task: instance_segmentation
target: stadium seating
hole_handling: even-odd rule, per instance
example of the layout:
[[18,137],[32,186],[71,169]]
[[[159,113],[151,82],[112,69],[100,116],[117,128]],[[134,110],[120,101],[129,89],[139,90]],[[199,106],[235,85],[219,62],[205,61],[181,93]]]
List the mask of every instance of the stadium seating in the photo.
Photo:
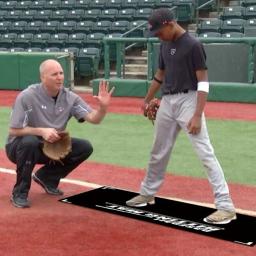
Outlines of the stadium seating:
[[245,36],[250,37],[255,37],[256,33],[256,17],[255,19],[251,19],[247,20],[246,21],[244,28],[244,32]]
[[82,33],[76,33],[72,34],[69,34],[68,40],[66,42],[65,46],[68,48],[73,47],[78,48],[82,48],[84,47],[84,43],[86,40],[86,34]]
[[245,14],[244,12],[245,19],[252,19],[256,18],[256,5],[254,6],[247,6],[245,9]]
[[0,38],[0,47],[9,48],[13,47],[14,42],[17,37],[17,34],[15,33],[5,33],[7,34],[2,34]]
[[245,20],[243,19],[227,19],[229,20],[224,20],[221,26],[221,32],[224,33],[235,32],[239,32],[243,33],[244,32],[244,28]]
[[92,29],[94,25],[94,22],[89,20],[84,20],[79,22],[76,24],[75,31],[73,32],[78,32],[87,34],[91,33]]
[[108,34],[112,22],[108,20],[101,20],[103,21],[99,21],[95,22],[92,28],[92,30],[94,33],[98,32],[106,34]]
[[14,47],[29,48],[30,46],[30,44],[33,38],[33,34],[31,33],[26,33],[22,34],[18,34],[16,39],[15,40],[13,44]]
[[222,34],[222,37],[225,38],[240,38],[244,36],[244,33],[238,32],[229,32],[231,33],[226,33]]
[[173,6],[174,2],[174,0],[160,0],[156,2],[155,7],[158,8],[164,7],[171,8]]
[[27,25],[27,22],[25,21],[16,21],[14,22],[13,22],[11,26],[9,28],[9,32],[18,33],[23,33],[24,30]]
[[63,21],[59,23],[58,32],[63,33],[71,33],[75,30],[76,26],[76,21],[72,20],[67,20]]
[[0,34],[7,33],[9,30],[9,26],[10,28],[12,23],[9,21],[0,21]]
[[68,9],[68,14],[66,16],[67,19],[70,20],[80,21],[80,20],[84,19],[85,15],[84,9],[70,9],[69,11]]
[[233,19],[237,18],[239,19],[243,19],[243,17],[245,13],[245,8],[241,6],[232,6],[228,7],[224,7],[223,10],[223,14],[221,16],[222,19]]
[[197,32],[198,34],[208,32],[220,32],[221,27],[222,23],[222,20],[218,19],[214,19],[210,20],[203,20],[199,25],[197,29]]
[[50,33],[37,33],[37,35],[36,33],[30,43],[31,47],[35,47],[43,49],[43,48],[47,47],[48,40],[50,39],[51,35]]
[[114,21],[116,18],[118,14],[118,9],[114,9],[112,8],[110,9],[106,9],[102,10],[100,15],[99,16],[99,21],[106,20],[110,21]]
[[121,20],[125,20],[132,21],[134,18],[135,10],[137,9],[133,8],[124,8],[119,10],[117,15],[116,18],[116,19]]
[[98,71],[100,59],[100,50],[99,48],[95,48],[91,47],[93,48],[84,48],[80,49],[78,54],[77,61],[77,67],[78,73],[82,76],[90,76],[97,77],[98,75]]
[[48,47],[56,47],[61,48],[65,47],[65,44],[68,39],[68,34],[64,33],[58,33],[54,34],[51,34],[50,38],[47,43]]
[[204,32],[206,33],[202,33],[197,36],[199,37],[208,38],[221,37],[221,33],[217,32]]

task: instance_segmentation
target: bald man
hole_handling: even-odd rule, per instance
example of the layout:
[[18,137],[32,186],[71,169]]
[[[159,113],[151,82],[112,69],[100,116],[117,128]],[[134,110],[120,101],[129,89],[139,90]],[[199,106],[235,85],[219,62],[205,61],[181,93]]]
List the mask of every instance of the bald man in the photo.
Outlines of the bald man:
[[63,86],[64,78],[64,73],[60,63],[55,60],[49,59],[41,63],[39,68],[41,83],[31,85],[20,93],[17,97],[13,107],[10,119],[9,132],[6,145],[6,152],[8,157],[16,166],[17,179],[12,192],[11,201],[14,206],[22,208],[30,207],[30,202],[28,196],[31,185],[31,174],[36,164],[42,164],[42,167],[37,170],[32,176],[33,180],[44,189],[47,194],[59,196],[64,194],[58,187],[61,178],[65,177],[81,163],[87,159],[93,152],[93,148],[90,142],[86,140],[77,138],[72,138],[72,151],[63,160],[64,165],[58,162],[53,162],[42,153],[42,143],[43,139],[52,143],[61,139],[57,132],[65,130],[68,122],[71,117],[76,118],[81,123],[85,121],[95,124],[99,124],[103,119],[106,114],[114,88],[109,92],[107,81],[100,81],[99,94],[95,97],[98,102],[98,109],[93,109],[84,101],[80,97]]

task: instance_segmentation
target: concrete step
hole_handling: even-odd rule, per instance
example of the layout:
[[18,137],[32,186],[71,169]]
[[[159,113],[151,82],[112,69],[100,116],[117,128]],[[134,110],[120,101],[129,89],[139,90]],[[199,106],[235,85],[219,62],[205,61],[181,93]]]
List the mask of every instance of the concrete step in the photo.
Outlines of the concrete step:
[[130,63],[139,64],[147,64],[147,58],[143,56],[127,56],[125,59],[126,64],[132,64]]
[[138,73],[142,72],[146,73],[147,71],[147,65],[145,64],[126,64],[125,67],[125,72],[134,72],[134,73],[138,72]]

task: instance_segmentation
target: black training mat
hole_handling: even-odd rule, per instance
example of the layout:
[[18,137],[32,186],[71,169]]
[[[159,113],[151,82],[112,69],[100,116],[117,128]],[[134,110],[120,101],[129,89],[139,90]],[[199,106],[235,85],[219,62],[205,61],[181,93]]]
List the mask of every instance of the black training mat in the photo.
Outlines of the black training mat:
[[212,208],[204,207],[187,203],[155,197],[156,202],[155,205],[145,206],[147,207],[135,208],[126,206],[125,202],[133,197],[137,195],[137,193],[132,192],[110,187],[102,187],[97,189],[92,190],[59,200],[62,202],[107,212],[141,220],[183,230],[192,232],[241,244],[247,246],[254,246],[256,243],[256,217],[249,216],[247,215],[237,214],[237,219],[228,224],[222,225],[209,224],[204,222],[203,219],[214,211]]

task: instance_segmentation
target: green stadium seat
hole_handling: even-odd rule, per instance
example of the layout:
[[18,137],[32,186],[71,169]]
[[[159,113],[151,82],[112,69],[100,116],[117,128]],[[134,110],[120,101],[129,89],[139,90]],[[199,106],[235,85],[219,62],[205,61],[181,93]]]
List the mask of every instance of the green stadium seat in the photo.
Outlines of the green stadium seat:
[[174,6],[177,6],[176,11],[176,17],[179,23],[180,22],[187,22],[191,23],[194,17],[194,5],[192,1],[190,0],[186,0],[182,1],[181,0],[174,2]]
[[60,22],[56,20],[52,20],[45,22],[43,26],[41,28],[41,32],[44,33],[51,33],[53,34],[57,32],[58,31]]
[[84,19],[85,15],[84,10],[82,9],[71,9],[70,11],[69,9],[67,16],[65,17],[69,20],[74,20],[79,21],[83,19]]
[[120,8],[122,5],[122,0],[110,0],[106,1],[106,8],[113,8],[120,9]]
[[[128,35],[130,37],[144,37],[145,30],[147,29],[147,21],[143,20],[135,20],[130,22],[130,29],[137,28],[139,25],[140,27],[135,30]],[[141,27],[140,25],[142,25],[142,26]],[[143,26],[142,24],[144,24]]]
[[130,29],[130,22],[126,20],[117,20],[113,22],[112,22],[110,30],[110,33],[119,33],[124,34],[126,32]]
[[9,48],[13,47],[13,43],[16,39],[17,38],[17,34],[15,33],[8,33],[0,35],[1,36],[0,39],[0,47]]
[[22,34],[18,34],[17,37],[14,42],[13,45],[15,47],[27,48],[30,47],[30,44],[33,39],[33,34],[31,33],[26,33]]
[[137,3],[138,8],[155,8],[155,5],[157,1],[155,0],[138,0],[138,5]]
[[2,10],[15,10],[15,8],[18,4],[18,1],[3,1],[3,3],[1,7]]
[[217,32],[207,32],[199,34],[198,33],[198,37],[201,38],[216,38],[214,37],[218,38],[221,37],[221,33]]
[[76,8],[80,9],[84,9],[84,10],[89,8],[89,5],[91,0],[80,0],[76,2],[75,7]]
[[31,9],[39,10],[43,10],[46,2],[47,1],[41,0],[37,1],[32,1],[31,5]]
[[10,26],[11,28],[12,22],[10,21],[0,21],[0,34],[8,33],[9,29]]
[[245,8],[242,6],[231,6],[227,7],[224,7],[223,10],[223,15],[222,13],[221,17],[223,20],[228,19],[235,19],[233,18],[243,19],[245,11]]
[[91,0],[91,2],[89,4],[89,8],[94,9],[94,8],[97,9],[104,9],[105,7],[106,2],[110,0]]
[[76,2],[75,0],[64,0],[66,1],[61,1],[61,3],[60,8],[63,9],[67,9],[69,10],[74,9]]
[[12,23],[11,27],[9,27],[9,31],[15,33],[23,33],[24,30],[27,25],[27,22],[25,21],[16,21]]
[[31,47],[37,47],[42,49],[46,47],[47,47],[48,40],[50,39],[51,34],[49,33],[37,33],[37,35],[36,33],[31,41]]
[[241,1],[242,3],[241,2],[242,6],[246,6],[244,7],[251,6],[255,6],[256,4],[256,0],[243,0]]
[[43,25],[44,24],[43,21],[30,21],[32,22],[28,22],[26,26],[25,26],[23,31],[26,33],[39,33],[41,28]]
[[88,49],[88,47],[92,48],[90,47],[97,48],[101,48],[102,46],[102,41],[104,37],[106,34],[98,32],[94,33],[92,33],[87,35],[85,45]]
[[10,50],[8,51],[13,52],[25,52],[25,49],[21,47],[13,47],[8,49]]
[[52,13],[52,17],[54,20],[58,20],[61,21],[65,20],[68,14],[68,10],[64,9],[59,9],[61,10],[54,10]]
[[36,16],[37,18],[37,10],[31,10],[27,9],[29,10],[24,10],[22,16],[20,16],[21,21],[22,20],[25,20],[29,22],[29,21],[33,21]]
[[73,32],[75,29],[76,25],[76,21],[72,20],[68,20],[60,22],[58,29],[58,32],[63,33],[73,33]]
[[52,16],[52,10],[39,10],[37,14],[38,15],[34,17],[34,20],[38,20],[47,21],[51,20]]
[[123,8],[125,9],[120,9],[116,17],[116,19],[121,20],[125,20],[132,21],[134,19],[135,11],[137,9],[131,8]]
[[80,49],[76,47],[65,47],[67,48],[62,48],[61,51],[69,53],[72,52],[73,53],[75,57],[77,57]]
[[44,1],[46,2],[44,7],[46,8],[44,9],[48,9],[55,10],[60,9],[61,5],[61,0],[52,0],[50,1]]
[[77,22],[76,25],[74,32],[78,32],[87,34],[91,33],[92,29],[94,25],[94,22],[89,20],[82,20],[84,21]]
[[222,37],[225,38],[239,38],[244,37],[244,33],[238,32],[231,32],[223,34],[222,33]]
[[65,47],[69,48],[70,47],[82,48],[84,47],[84,43],[86,40],[86,34],[82,33],[72,33],[74,34],[69,34],[68,40],[66,41],[65,46]]
[[254,6],[250,6],[246,7],[244,17],[245,15],[245,19],[255,19],[256,17],[256,5]]
[[114,21],[116,18],[118,14],[118,9],[114,9],[112,8],[110,9],[106,9],[102,10],[102,11],[99,17],[99,21],[106,20],[110,21]]
[[21,20],[21,18],[23,15],[23,14],[22,10],[17,10],[13,9],[15,10],[9,10],[6,15],[5,18],[5,20],[14,21]]
[[16,9],[25,10],[29,10],[31,7],[33,1],[20,1],[19,3],[18,1],[16,8],[15,6]]
[[90,48],[86,48],[80,49],[78,54],[77,61],[77,66],[79,75],[84,77],[89,76],[97,77],[98,76],[98,72],[100,59],[100,49],[98,48],[88,47]]
[[138,19],[136,20],[140,19],[145,20],[147,21],[149,17],[152,12],[153,9],[149,8],[141,8],[136,10],[134,15],[134,19]]
[[256,33],[256,17],[255,19],[251,19],[247,20],[246,21],[244,28],[244,33],[246,37],[255,37]]
[[198,24],[197,32],[198,34],[208,32],[220,32],[222,23],[222,20],[220,19],[208,19],[210,20],[205,20],[201,21],[199,25]]
[[95,22],[93,27],[92,30],[93,33],[99,32],[101,33],[108,34],[109,31],[111,26],[112,22],[108,20],[101,20],[103,21],[99,21]]
[[222,24],[221,29],[222,34],[232,32],[239,32],[243,33],[244,32],[244,28],[245,20],[243,19],[231,19],[227,20],[224,20]]
[[138,4],[138,0],[122,0],[122,8],[136,8]]
[[174,0],[158,0],[157,2],[156,0],[155,7],[158,8],[163,8],[161,7],[166,8],[171,8],[173,6]]
[[6,21],[6,16],[8,15],[8,11],[6,10],[1,10],[0,8],[0,21]]
[[29,47],[31,48],[27,48],[26,51],[29,52],[42,52],[42,49],[38,47]]
[[99,7],[98,9],[94,8],[95,9],[91,9],[85,10],[85,14],[83,15],[85,15],[85,19],[88,20],[97,21],[99,16],[100,16],[101,12],[101,10]]
[[60,52],[60,48],[56,47],[48,47],[41,50],[44,52]]
[[54,34],[51,34],[50,38],[47,43],[48,47],[56,47],[61,48],[65,47],[65,44],[68,39],[68,34],[66,33],[58,33]]

